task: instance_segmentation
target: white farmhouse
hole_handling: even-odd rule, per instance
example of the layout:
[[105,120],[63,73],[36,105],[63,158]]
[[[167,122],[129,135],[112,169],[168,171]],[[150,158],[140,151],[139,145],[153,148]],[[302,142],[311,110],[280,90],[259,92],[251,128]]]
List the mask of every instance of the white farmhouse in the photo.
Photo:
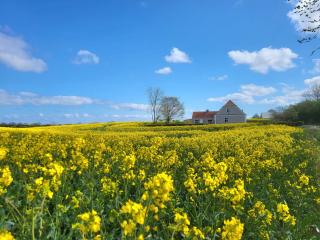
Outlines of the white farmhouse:
[[208,110],[204,112],[193,112],[192,117],[192,122],[195,124],[203,123],[206,124],[212,124],[237,123],[241,123],[246,122],[246,115],[235,103],[230,100],[218,111],[210,111]]

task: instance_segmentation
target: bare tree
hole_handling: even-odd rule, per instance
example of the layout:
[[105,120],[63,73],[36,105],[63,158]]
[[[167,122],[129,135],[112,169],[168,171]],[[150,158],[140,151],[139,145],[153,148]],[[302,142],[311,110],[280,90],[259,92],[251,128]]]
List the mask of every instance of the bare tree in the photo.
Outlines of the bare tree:
[[160,116],[160,106],[161,100],[163,96],[163,93],[160,88],[149,88],[147,91],[148,99],[152,116],[152,122],[155,123],[159,120]]
[[[297,41],[301,43],[309,42],[317,38],[318,38],[320,30],[320,19],[319,15],[320,7],[320,0],[298,0],[295,5],[294,9],[292,13],[296,15],[299,20],[301,24],[300,31],[306,35]],[[320,47],[319,47],[312,51],[311,55],[313,54],[320,49]],[[296,2],[292,0],[288,0],[288,2],[292,2]]]
[[166,122],[167,123],[171,122],[174,118],[178,117],[182,117],[184,114],[184,107],[177,97],[163,97],[161,101],[161,103],[160,112],[163,118]]
[[318,101],[320,101],[320,84],[315,84],[311,86],[309,90],[308,89],[304,95],[305,98],[308,99]]

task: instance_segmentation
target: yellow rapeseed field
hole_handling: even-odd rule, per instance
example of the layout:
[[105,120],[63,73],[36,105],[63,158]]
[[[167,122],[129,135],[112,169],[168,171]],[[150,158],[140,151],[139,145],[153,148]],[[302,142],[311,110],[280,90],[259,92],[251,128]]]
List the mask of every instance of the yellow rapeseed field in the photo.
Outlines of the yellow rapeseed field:
[[28,128],[22,129],[0,128],[0,240],[15,239],[215,239],[319,239],[317,230],[320,226],[320,199],[319,176],[315,167],[319,151],[314,144],[305,138],[302,129],[280,125],[242,124],[187,126],[149,126],[143,123],[107,123]]

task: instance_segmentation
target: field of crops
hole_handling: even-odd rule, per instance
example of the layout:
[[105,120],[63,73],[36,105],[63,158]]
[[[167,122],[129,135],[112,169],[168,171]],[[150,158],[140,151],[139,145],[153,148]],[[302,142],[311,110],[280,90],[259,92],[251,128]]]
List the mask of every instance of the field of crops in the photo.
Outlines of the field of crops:
[[184,126],[148,126],[143,123],[108,123],[29,128],[22,129],[0,128],[0,239],[183,239],[319,239],[320,213],[319,151],[315,141],[308,140],[304,135],[302,129],[285,126],[252,124]]

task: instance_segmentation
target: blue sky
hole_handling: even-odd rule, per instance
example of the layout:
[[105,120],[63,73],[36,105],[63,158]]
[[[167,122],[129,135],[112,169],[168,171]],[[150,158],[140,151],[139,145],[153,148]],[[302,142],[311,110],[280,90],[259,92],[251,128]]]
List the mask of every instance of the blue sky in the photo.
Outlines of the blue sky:
[[299,101],[303,92],[313,83],[320,83],[320,66],[319,53],[311,54],[312,50],[318,46],[317,40],[307,44],[300,44],[296,41],[301,37],[297,30],[302,26],[299,18],[293,14],[287,16],[293,7],[284,0],[257,1],[253,0],[230,0],[224,1],[202,0],[113,0],[99,1],[79,0],[31,1],[4,0],[0,1],[0,122],[28,122],[59,123],[109,121],[148,120],[146,89],[150,87],[160,87],[166,95],[179,97],[186,107],[185,118],[189,118],[192,112],[208,109],[215,110],[220,108],[227,99],[232,99],[250,116],[278,106],[282,106]]

